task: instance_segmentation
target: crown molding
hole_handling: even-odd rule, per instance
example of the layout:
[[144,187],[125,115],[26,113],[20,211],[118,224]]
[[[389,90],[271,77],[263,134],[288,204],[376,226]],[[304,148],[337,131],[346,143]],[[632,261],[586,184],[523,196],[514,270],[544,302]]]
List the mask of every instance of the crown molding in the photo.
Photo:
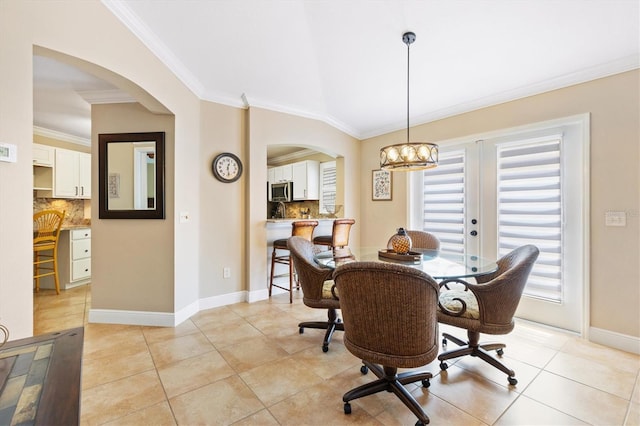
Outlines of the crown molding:
[[124,1],[118,0],[100,0],[104,5],[155,55],[195,94],[201,99],[203,99],[204,88],[201,83],[167,47],[148,26],[144,24]]
[[84,146],[91,146],[91,140],[73,135],[37,126],[33,126],[33,134],[40,136],[54,139],[62,141],[76,144]]
[[302,158],[304,158],[318,153],[318,151],[310,149],[304,149],[292,153],[279,156],[275,157],[269,159],[269,165],[278,166],[276,165],[286,164]]
[[82,97],[87,102],[90,104],[101,104],[124,103],[134,103],[138,101],[126,92],[119,89],[107,89],[103,90],[77,91],[78,95]]
[[[189,88],[199,99],[239,108],[247,108],[251,106],[311,119],[323,122],[359,140],[366,139],[397,131],[405,128],[406,120],[368,131],[360,131],[323,112],[316,112],[253,99],[249,102],[246,94],[235,96],[206,90],[201,83],[167,47],[148,26],[141,21],[123,0],[100,0],[107,8]],[[636,54],[614,61],[547,80],[527,85],[476,100],[447,107],[413,118],[413,127],[475,110],[574,85],[635,69],[640,68],[640,54]]]

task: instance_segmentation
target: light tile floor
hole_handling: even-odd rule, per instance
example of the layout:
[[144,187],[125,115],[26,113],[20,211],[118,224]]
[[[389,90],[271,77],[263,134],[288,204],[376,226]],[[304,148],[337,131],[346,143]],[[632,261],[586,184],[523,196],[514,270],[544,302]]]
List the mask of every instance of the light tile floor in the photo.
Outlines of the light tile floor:
[[[81,423],[85,425],[327,425],[355,424],[412,425],[417,420],[396,397],[385,392],[353,401],[351,415],[343,414],[342,393],[375,377],[359,373],[360,362],[345,349],[340,331],[336,333],[327,354],[321,351],[322,331],[309,329],[299,335],[297,323],[304,320],[324,319],[325,312],[304,307],[299,291],[291,306],[286,294],[276,295],[270,300],[250,304],[244,303],[203,311],[174,328],[95,324],[86,323],[91,302],[89,285],[62,292],[58,297],[53,291],[43,290],[34,297],[35,334],[85,325],[83,367]],[[508,344],[504,357],[514,370],[519,381],[516,387],[509,387],[505,375],[474,358],[465,358],[451,363],[447,371],[441,373],[437,360],[425,367],[434,374],[429,389],[410,384],[410,391],[423,406],[433,424],[460,425],[640,425],[640,357],[587,342],[574,336],[519,321],[513,334],[498,337]],[[446,328],[455,334],[465,336],[463,331]]]

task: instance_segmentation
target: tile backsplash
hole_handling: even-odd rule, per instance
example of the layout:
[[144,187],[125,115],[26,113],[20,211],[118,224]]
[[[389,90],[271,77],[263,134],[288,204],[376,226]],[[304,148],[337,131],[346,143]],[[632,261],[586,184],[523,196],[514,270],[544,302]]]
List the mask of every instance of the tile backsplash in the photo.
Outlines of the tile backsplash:
[[57,199],[49,198],[33,198],[33,212],[52,209],[66,212],[63,225],[90,225],[91,215],[90,200]]

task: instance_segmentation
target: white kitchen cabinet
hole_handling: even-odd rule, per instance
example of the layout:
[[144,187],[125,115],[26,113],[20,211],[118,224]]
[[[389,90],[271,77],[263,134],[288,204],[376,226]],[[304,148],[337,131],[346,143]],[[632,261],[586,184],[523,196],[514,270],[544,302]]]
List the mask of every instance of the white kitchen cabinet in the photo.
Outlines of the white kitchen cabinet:
[[54,153],[55,149],[53,147],[34,143],[33,146],[33,165],[49,167],[53,167],[54,163]]
[[289,165],[285,165],[272,168],[273,170],[273,181],[269,181],[272,183],[292,181],[293,179],[293,175],[292,164],[287,164]]
[[[60,234],[60,239],[58,245],[58,270],[61,291],[89,283],[91,279],[91,228],[74,228],[72,229],[63,229]],[[55,289],[53,277],[49,276],[41,279],[41,288]]]
[[70,150],[55,148],[55,154],[53,198],[76,198],[87,199],[91,197],[91,158],[90,154]]
[[319,200],[319,162],[308,160],[306,161],[298,162],[292,164],[293,180],[293,200]]
[[61,284],[61,288],[70,288],[90,281],[91,275],[91,228],[78,228],[61,234],[62,237],[59,246],[59,268]]
[[38,197],[51,197],[52,195],[53,184],[54,148],[49,146],[37,144],[33,144],[33,190],[36,191],[35,196]]

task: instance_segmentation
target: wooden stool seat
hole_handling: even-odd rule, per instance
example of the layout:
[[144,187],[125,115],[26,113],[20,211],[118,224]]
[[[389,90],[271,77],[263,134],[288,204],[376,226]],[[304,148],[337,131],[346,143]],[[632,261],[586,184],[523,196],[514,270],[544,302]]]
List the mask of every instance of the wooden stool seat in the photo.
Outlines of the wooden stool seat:
[[[272,294],[272,288],[275,287],[288,291],[290,295],[290,303],[292,303],[292,298],[294,286],[294,277],[295,273],[293,263],[291,259],[291,255],[288,249],[288,238],[284,239],[278,239],[273,242],[273,248],[271,262],[271,266],[269,286],[269,298]],[[318,221],[312,220],[304,220],[302,221],[294,221],[292,224],[292,231],[291,236],[297,236],[302,237],[311,242],[314,229],[318,225]],[[276,264],[289,265],[289,288],[274,283],[274,273]],[[277,255],[277,250],[287,250],[286,254]],[[299,285],[296,278],[296,284],[295,288],[299,290]]]

